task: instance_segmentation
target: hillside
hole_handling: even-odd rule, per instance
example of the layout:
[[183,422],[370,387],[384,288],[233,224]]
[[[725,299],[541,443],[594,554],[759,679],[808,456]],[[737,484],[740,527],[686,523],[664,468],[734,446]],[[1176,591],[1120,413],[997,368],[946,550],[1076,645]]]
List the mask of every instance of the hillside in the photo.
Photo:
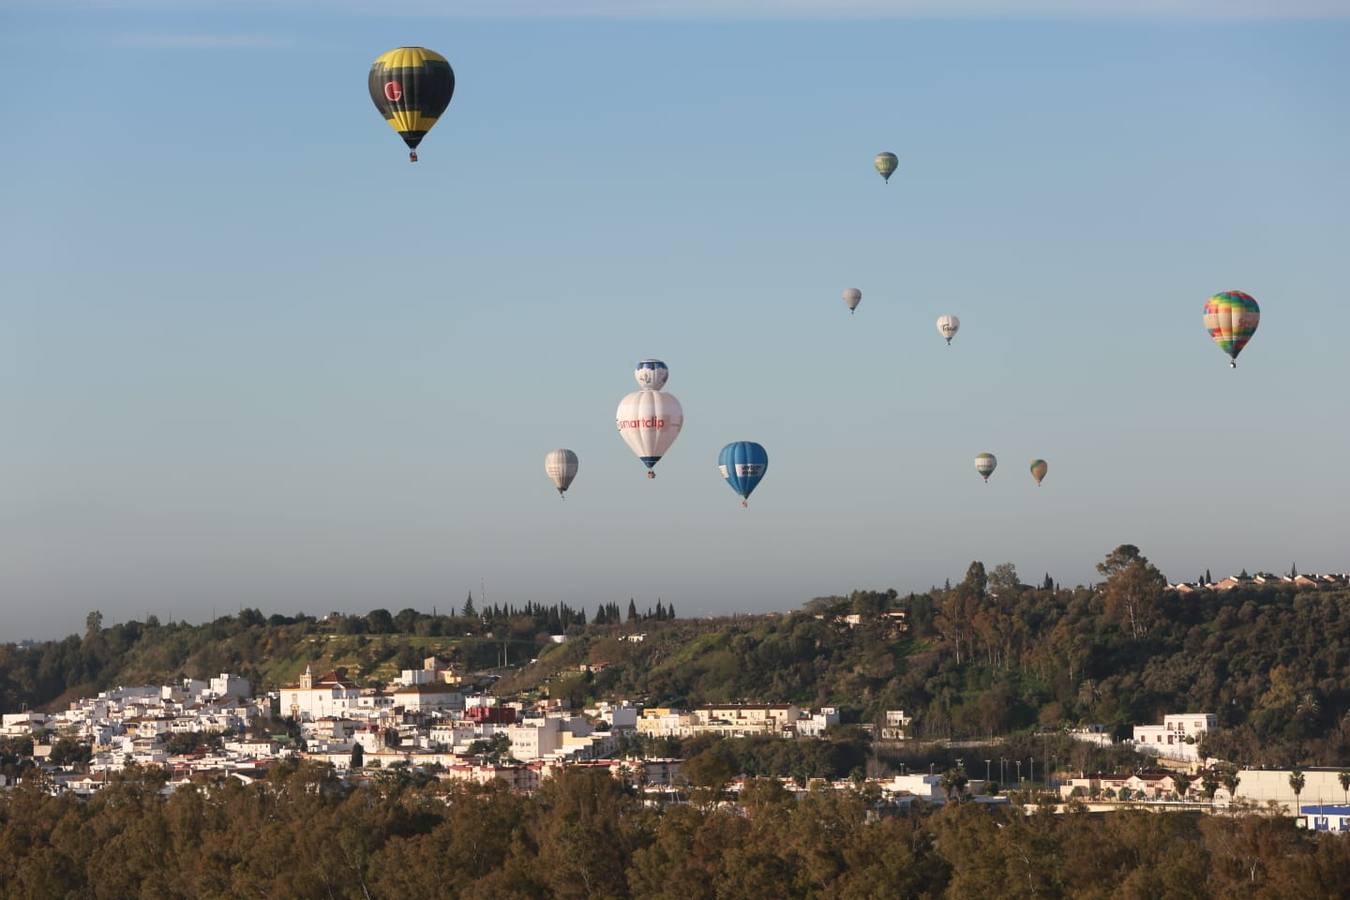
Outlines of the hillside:
[[[875,721],[885,709],[904,709],[914,716],[918,736],[966,738],[1087,722],[1105,723],[1126,736],[1131,724],[1157,722],[1165,712],[1204,710],[1217,713],[1222,730],[1209,741],[1211,752],[1249,765],[1350,764],[1350,590],[1265,586],[1177,595],[1135,547],[1119,547],[1101,564],[1104,582],[1095,589],[1024,585],[1006,564],[989,573],[975,562],[961,584],[921,594],[858,591],[847,597],[818,598],[793,613],[704,620],[654,618],[623,623],[613,603],[601,611],[599,626],[566,607],[489,610],[469,616],[429,616],[408,609],[394,616],[380,609],[365,616],[269,618],[251,610],[201,626],[129,622],[27,649],[0,646],[0,710],[44,706],[112,685],[236,671],[264,689],[292,680],[309,663],[322,670],[343,664],[363,682],[384,681],[435,653],[469,670],[491,669],[503,675],[496,692],[567,696],[578,704],[602,697],[675,705],[739,701],[839,705],[848,721]],[[569,636],[563,645],[549,641],[558,628]]]

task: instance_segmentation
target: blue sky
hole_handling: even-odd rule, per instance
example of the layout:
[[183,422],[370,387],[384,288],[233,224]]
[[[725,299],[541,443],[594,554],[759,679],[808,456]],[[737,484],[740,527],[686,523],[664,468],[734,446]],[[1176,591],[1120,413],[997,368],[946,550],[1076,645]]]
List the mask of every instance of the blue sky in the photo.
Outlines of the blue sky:
[[[0,244],[0,407],[6,411],[0,483],[0,640],[76,631],[95,607],[110,621],[153,614],[197,621],[247,605],[282,612],[454,607],[485,581],[490,602],[673,602],[682,614],[791,608],[816,595],[864,587],[915,589],[960,576],[972,558],[1075,584],[1117,543],[1135,542],[1173,579],[1243,568],[1347,569],[1346,355],[1350,313],[1341,298],[1347,243],[1350,29],[1336,4],[1184,3],[1141,14],[1135,4],[961,2],[936,19],[932,3],[892,3],[500,4],[402,5],[397,16],[368,3],[9,4],[3,7]],[[370,104],[363,81],[371,58],[409,42],[439,49],[456,67],[457,96],[414,165]],[[651,483],[615,432],[612,414],[642,356],[666,359],[687,425]],[[1205,297],[1225,288],[1249,291],[1262,303],[1262,326],[1233,372],[1200,323]],[[745,511],[714,469],[720,446],[744,438],[766,445],[771,469]],[[559,445],[580,454],[580,474],[563,504],[543,476],[543,454]],[[932,323],[944,311],[961,316],[961,334],[948,349]],[[883,148],[902,159],[888,186],[870,168]],[[1001,463],[987,486],[971,463],[984,450]],[[850,285],[865,293],[852,319],[838,297]],[[1033,456],[1051,463],[1040,490],[1026,471]]]

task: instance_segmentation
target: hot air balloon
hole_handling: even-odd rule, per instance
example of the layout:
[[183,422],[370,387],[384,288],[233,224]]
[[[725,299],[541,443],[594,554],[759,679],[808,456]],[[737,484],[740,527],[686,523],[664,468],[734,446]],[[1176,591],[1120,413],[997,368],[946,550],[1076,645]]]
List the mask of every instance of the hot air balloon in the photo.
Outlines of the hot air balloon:
[[945,338],[948,345],[959,330],[960,324],[959,318],[954,315],[942,315],[937,319],[936,326],[939,333]]
[[990,476],[994,471],[997,465],[997,461],[994,455],[989,453],[980,453],[975,458],[975,467],[977,471],[983,478],[986,483]]
[[876,155],[874,159],[874,166],[883,179],[888,183],[890,177],[898,167],[898,158],[894,153],[888,152],[883,152]]
[[1230,366],[1236,368],[1236,358],[1253,336],[1258,326],[1260,315],[1259,306],[1254,298],[1242,291],[1224,291],[1210,297],[1205,306],[1204,323],[1212,338],[1219,347],[1230,356]]
[[577,456],[572,450],[559,448],[551,451],[546,455],[545,462],[546,474],[553,483],[562,498],[577,474],[579,460]]
[[718,466],[720,473],[734,491],[742,497],[742,507],[748,506],[748,498],[762,479],[767,470],[768,462],[767,454],[762,445],[754,442],[740,441],[726,445],[719,454]]
[[1030,471],[1038,487],[1048,472],[1048,465],[1046,461],[1042,459],[1034,459],[1030,465]]
[[845,304],[852,314],[862,300],[862,292],[856,288],[848,288],[843,291],[841,296]]
[[683,414],[679,402],[673,395],[657,390],[641,390],[629,394],[621,400],[616,413],[616,423],[619,434],[631,449],[648,468],[648,478],[655,478],[655,473],[651,470],[667,451],[678,435],[683,423]]
[[661,390],[665,385],[669,376],[668,368],[663,361],[656,359],[644,359],[635,364],[634,376],[640,388],[646,390]]
[[384,118],[404,140],[409,148],[410,161],[417,162],[416,148],[450,103],[454,91],[455,81],[453,70],[446,59],[433,51],[420,47],[400,47],[382,54],[372,64],[368,77],[369,92],[373,102]]

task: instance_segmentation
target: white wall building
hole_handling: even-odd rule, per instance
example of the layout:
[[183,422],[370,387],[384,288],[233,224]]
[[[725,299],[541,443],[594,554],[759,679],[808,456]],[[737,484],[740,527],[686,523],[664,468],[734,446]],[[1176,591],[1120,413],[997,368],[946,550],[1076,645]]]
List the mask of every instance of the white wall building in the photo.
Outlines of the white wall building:
[[298,719],[316,719],[327,716],[343,715],[359,706],[361,691],[354,684],[346,679],[346,669],[340,668],[320,677],[314,675],[310,666],[308,666],[296,684],[284,686],[281,690],[280,712],[282,716],[292,716]]
[[838,725],[841,721],[838,709],[833,707],[823,707],[818,714],[805,714],[796,723],[796,733],[798,737],[806,737],[817,738],[822,736],[828,728]]
[[1138,725],[1133,728],[1135,749],[1140,752],[1176,760],[1195,761],[1199,759],[1198,748],[1200,737],[1207,731],[1217,728],[1217,719],[1214,714],[1206,713],[1167,714],[1162,725]]
[[240,676],[227,673],[222,673],[210,681],[209,690],[211,694],[218,698],[232,697],[240,700],[250,697],[253,692],[249,680]]

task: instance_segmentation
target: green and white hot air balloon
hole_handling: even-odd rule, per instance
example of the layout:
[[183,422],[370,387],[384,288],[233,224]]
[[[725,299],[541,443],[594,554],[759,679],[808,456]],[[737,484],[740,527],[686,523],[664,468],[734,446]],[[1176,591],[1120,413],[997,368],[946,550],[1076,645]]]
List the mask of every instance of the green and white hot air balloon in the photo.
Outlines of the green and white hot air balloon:
[[898,166],[898,157],[893,152],[881,152],[876,155],[874,159],[874,167],[887,183],[892,174],[895,172]]
[[974,462],[976,470],[983,478],[985,482],[987,482],[997,466],[997,461],[995,456],[990,453],[980,453],[975,458]]

